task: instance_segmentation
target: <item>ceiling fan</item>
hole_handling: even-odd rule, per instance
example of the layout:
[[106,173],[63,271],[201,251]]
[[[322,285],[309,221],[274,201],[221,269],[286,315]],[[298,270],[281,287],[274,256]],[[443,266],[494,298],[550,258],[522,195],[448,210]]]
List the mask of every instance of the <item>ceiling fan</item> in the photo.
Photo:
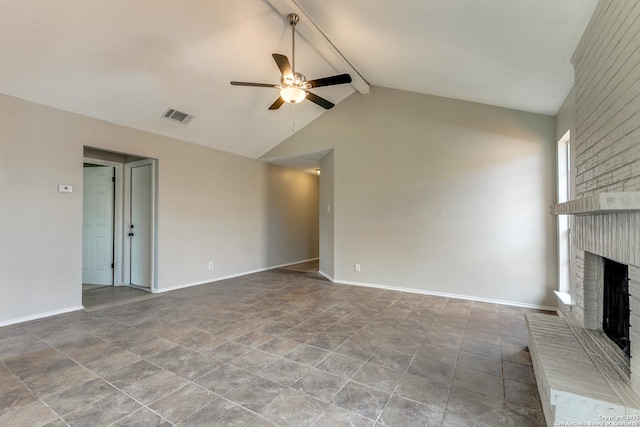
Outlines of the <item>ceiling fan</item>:
[[352,80],[350,74],[341,74],[307,81],[304,75],[295,71],[295,27],[299,20],[298,15],[292,13],[286,17],[291,26],[292,30],[292,59],[291,64],[285,55],[274,53],[272,55],[281,73],[281,81],[279,85],[272,84],[231,81],[231,85],[243,86],[275,88],[280,90],[280,95],[276,100],[269,108],[269,110],[276,110],[282,106],[285,102],[293,104],[299,103],[306,99],[326,109],[332,108],[335,104],[309,91],[312,88],[350,83]]

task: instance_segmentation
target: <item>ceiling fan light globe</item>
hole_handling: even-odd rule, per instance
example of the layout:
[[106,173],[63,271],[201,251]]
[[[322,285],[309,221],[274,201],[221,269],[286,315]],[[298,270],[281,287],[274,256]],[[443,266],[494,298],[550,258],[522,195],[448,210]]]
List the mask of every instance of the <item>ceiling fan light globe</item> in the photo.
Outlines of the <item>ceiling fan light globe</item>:
[[280,96],[285,102],[293,104],[298,103],[304,100],[306,96],[306,92],[300,88],[293,86],[288,87],[280,89]]

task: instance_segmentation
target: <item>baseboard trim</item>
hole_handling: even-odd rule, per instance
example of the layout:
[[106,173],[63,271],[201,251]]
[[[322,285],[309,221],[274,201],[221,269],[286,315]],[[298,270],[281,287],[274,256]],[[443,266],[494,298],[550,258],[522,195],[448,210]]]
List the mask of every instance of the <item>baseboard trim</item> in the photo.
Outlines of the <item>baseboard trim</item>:
[[419,294],[461,299],[482,302],[498,304],[517,307],[526,308],[549,311],[556,311],[558,307],[553,307],[534,304],[495,299],[473,296],[425,290],[420,289],[399,287],[361,282],[340,280],[338,279],[335,280],[322,273],[321,274],[337,284],[342,284],[355,286],[368,287],[388,290]]
[[[558,307],[553,307],[540,305],[472,296],[426,290],[360,282],[335,279],[335,278],[319,270],[319,274],[336,284],[366,287],[396,291],[426,295],[430,295],[437,296],[483,302],[526,308],[550,311],[557,311]],[[163,293],[186,288],[224,280],[284,267],[301,263],[318,260],[320,258],[312,258],[249,271],[200,281],[182,284],[167,288],[157,289],[152,289],[151,293]],[[0,327],[21,323],[67,313],[84,309],[83,305],[79,305],[17,318],[0,321]]]
[[268,268],[266,270],[278,268],[280,268],[292,265],[303,263],[314,261],[318,261],[319,259],[317,256],[316,258],[312,258],[304,260],[287,263],[283,264]]
[[75,311],[79,311],[85,308],[81,305],[75,306],[36,314],[7,320],[3,321],[0,321],[0,327],[2,327],[25,322],[36,320],[48,317],[67,313]]
[[318,273],[332,282],[335,282],[335,279],[331,276],[319,270]]
[[314,258],[303,260],[267,267],[253,270],[230,275],[217,277],[208,279],[201,281],[187,283],[174,286],[166,288],[156,289],[151,290],[154,293],[163,293],[186,288],[220,281],[234,278],[246,275],[258,273],[270,270],[284,267],[297,264],[319,260],[319,258]]

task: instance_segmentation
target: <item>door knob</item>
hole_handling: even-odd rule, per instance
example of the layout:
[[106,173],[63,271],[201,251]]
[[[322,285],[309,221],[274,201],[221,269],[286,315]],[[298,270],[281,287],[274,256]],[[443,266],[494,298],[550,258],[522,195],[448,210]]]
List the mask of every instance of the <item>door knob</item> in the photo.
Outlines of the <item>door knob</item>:
[[129,238],[130,237],[133,237],[135,235],[133,234],[135,233],[132,232],[128,233]]

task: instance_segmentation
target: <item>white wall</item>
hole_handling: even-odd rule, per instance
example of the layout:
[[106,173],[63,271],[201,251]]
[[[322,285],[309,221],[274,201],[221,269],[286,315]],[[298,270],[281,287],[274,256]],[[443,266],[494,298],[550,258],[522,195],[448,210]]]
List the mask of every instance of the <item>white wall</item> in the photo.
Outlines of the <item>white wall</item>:
[[319,253],[319,224],[318,213],[319,191],[319,181],[318,176],[272,165],[269,169],[269,175],[267,191],[267,206],[266,223],[267,234],[265,252],[268,265],[277,265],[282,264],[283,260],[300,260],[300,254],[307,254],[305,259],[317,258]]
[[[264,159],[292,156],[334,148],[335,188],[334,276],[337,281],[371,284],[545,306],[555,305],[552,291],[557,285],[555,221],[548,213],[548,206],[554,202],[555,138],[555,118],[541,115],[389,89],[374,87],[369,95],[354,94],[266,154]],[[361,263],[361,273],[354,272],[354,263]]]
[[[158,160],[158,287],[163,290],[307,259],[318,257],[318,177],[237,156],[77,115],[6,96],[0,96],[0,324],[44,314],[78,308],[81,304],[82,166],[84,145]],[[72,193],[58,193],[57,184],[71,184],[74,189]],[[215,270],[208,270],[208,260],[214,260]]]
[[575,134],[576,113],[575,108],[575,86],[567,96],[556,117],[556,142],[569,130],[573,131],[570,133]]
[[332,150],[320,160],[320,168],[321,172],[320,179],[320,196],[319,211],[320,241],[320,260],[319,271],[326,276],[333,279],[334,273],[334,212],[335,208],[334,203],[334,155]]
[[570,184],[571,182],[570,189],[569,199],[575,199],[575,193],[576,171],[575,165],[576,155],[576,110],[575,87],[570,91],[556,117],[556,141],[559,141],[566,132],[570,130],[570,154],[569,152],[571,169]]

